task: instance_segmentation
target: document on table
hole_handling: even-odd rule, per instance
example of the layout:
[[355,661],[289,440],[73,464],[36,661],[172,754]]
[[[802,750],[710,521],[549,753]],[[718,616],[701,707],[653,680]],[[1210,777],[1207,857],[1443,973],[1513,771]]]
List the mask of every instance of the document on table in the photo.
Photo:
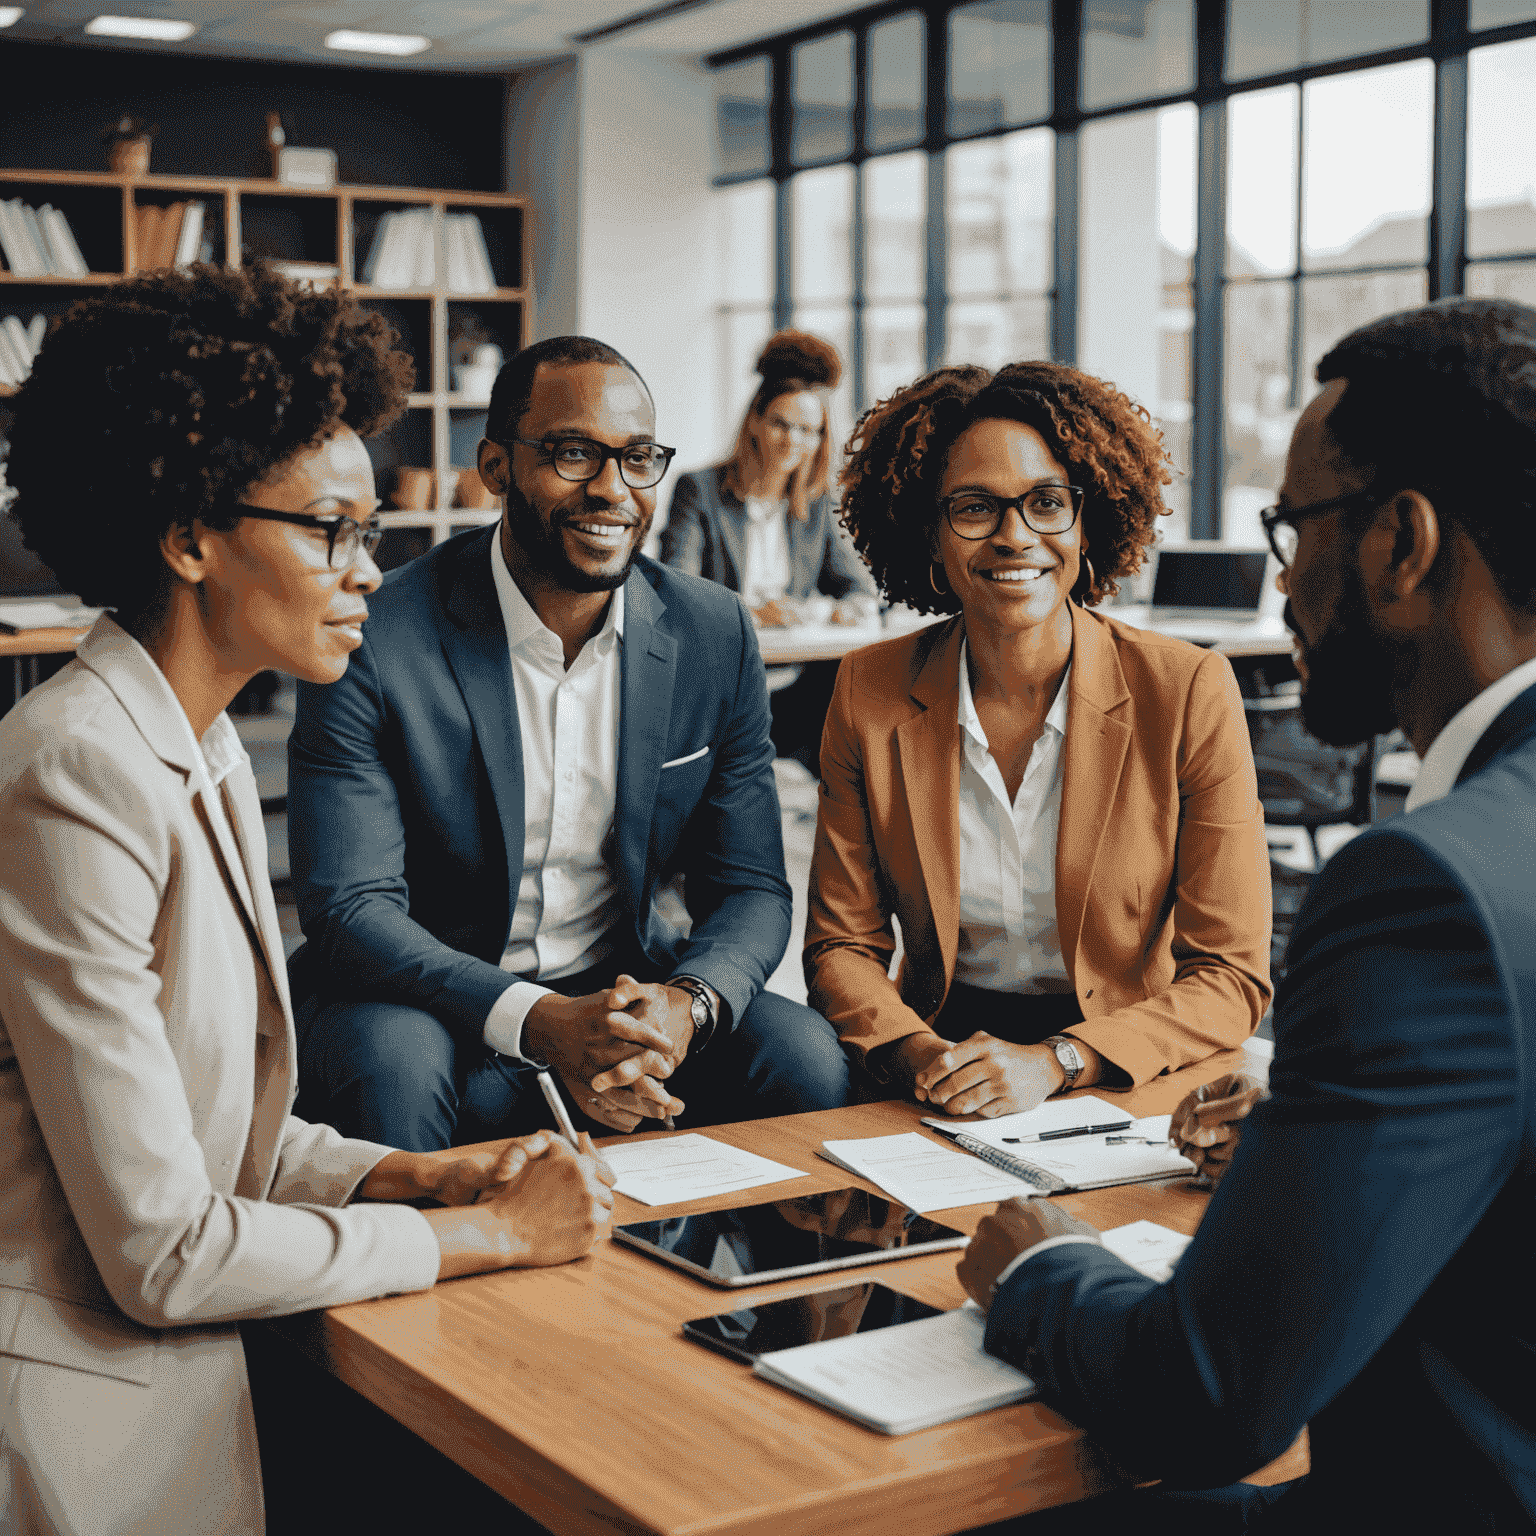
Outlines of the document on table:
[[696,1133],[687,1133],[662,1139],[603,1148],[600,1153],[617,1175],[616,1190],[644,1204],[654,1206],[690,1201],[762,1185],[807,1178],[807,1173]]
[[909,1208],[922,1213],[1035,1194],[1034,1187],[965,1153],[952,1151],[915,1132],[878,1137],[824,1141],[820,1156],[870,1181]]
[[1181,1254],[1191,1241],[1190,1237],[1147,1220],[1140,1220],[1101,1232],[1101,1239],[1104,1247],[1151,1279],[1161,1282],[1169,1280]]
[[1121,1124],[1131,1119],[1125,1110],[1094,1096],[1063,1100],[1048,1100],[1032,1110],[985,1120],[957,1121],[946,1118],[924,1117],[922,1124],[952,1138],[962,1133],[1000,1148],[1007,1138],[1033,1137],[1040,1134],[1099,1124]]
[[83,630],[88,629],[104,610],[48,601],[18,601],[0,603],[0,632],[21,633],[34,629],[71,627]]
[[984,1351],[985,1315],[970,1302],[940,1316],[767,1353],[754,1362],[754,1373],[886,1434],[903,1434],[1021,1400],[1035,1391],[1030,1377]]

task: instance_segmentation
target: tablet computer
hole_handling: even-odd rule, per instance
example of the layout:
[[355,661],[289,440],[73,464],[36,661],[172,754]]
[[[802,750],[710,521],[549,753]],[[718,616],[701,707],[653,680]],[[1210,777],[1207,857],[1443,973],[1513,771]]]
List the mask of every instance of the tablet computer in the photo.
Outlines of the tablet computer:
[[615,1239],[719,1287],[741,1287],[966,1246],[969,1237],[882,1195],[851,1187],[800,1197],[663,1220],[627,1224],[614,1228]]
[[693,1341],[750,1365],[762,1354],[942,1315],[941,1309],[903,1295],[877,1282],[858,1282],[686,1322],[681,1331]]

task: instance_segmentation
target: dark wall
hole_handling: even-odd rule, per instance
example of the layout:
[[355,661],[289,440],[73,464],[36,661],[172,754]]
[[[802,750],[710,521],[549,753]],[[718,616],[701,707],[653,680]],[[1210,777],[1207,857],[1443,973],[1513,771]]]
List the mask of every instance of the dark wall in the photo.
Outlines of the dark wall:
[[290,145],[335,149],[342,183],[503,191],[505,77],[257,63],[0,40],[0,167],[52,170],[106,170],[100,128],[127,112],[159,125],[150,169],[156,173],[250,178],[270,176],[264,119],[269,109],[281,113]]

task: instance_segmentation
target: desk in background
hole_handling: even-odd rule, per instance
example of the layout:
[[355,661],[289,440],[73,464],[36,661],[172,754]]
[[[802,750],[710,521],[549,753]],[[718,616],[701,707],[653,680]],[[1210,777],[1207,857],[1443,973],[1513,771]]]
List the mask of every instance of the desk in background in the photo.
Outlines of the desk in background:
[[74,626],[31,630],[16,634],[0,634],[0,658],[11,658],[14,702],[38,684],[38,660],[41,656],[72,653],[89,630],[88,624],[83,627]]
[[[718,1290],[608,1240],[575,1265],[454,1280],[422,1294],[361,1303],[270,1325],[362,1395],[558,1536],[611,1536],[615,1531],[720,1536],[890,1536],[937,1536],[1094,1495],[1122,1478],[1078,1428],[1039,1403],[1019,1404],[901,1437],[883,1437],[753,1376],[749,1368],[690,1344],[678,1331],[684,1320],[824,1288],[849,1277],[827,1275],[736,1291]],[[919,1106],[890,1102],[709,1129],[711,1136],[809,1171],[809,1179],[777,1187],[786,1195],[863,1183],[814,1155],[823,1139],[919,1130]],[[1103,1228],[1145,1217],[1186,1233],[1195,1230],[1208,1198],[1184,1179],[1063,1196],[1063,1207]],[[964,1301],[952,1252],[872,1266],[859,1274],[946,1309]],[[1122,1096],[1135,1114],[1166,1113],[1192,1087],[1233,1069],[1268,1070],[1262,1049],[1228,1052]],[[760,1190],[653,1209],[618,1196],[615,1219],[619,1223],[721,1208],[765,1197]],[[1300,1443],[1254,1481],[1281,1482],[1306,1470]],[[970,1232],[992,1206],[942,1212],[943,1221]]]
[[[903,609],[889,611],[879,624],[853,626],[827,624],[761,629],[758,636],[765,666],[779,666],[838,660],[855,649],[944,620]],[[1210,648],[1230,657],[1291,656],[1293,648],[1290,634],[1280,618],[1272,617],[1225,621],[1151,619],[1148,608],[1127,606],[1098,610],[1125,623]]]

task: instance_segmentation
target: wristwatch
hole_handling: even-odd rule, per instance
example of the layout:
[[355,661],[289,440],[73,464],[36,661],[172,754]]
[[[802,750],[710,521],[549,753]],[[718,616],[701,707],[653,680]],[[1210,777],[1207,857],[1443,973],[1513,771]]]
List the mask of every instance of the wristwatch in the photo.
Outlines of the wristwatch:
[[1065,1075],[1065,1081],[1059,1092],[1067,1092],[1072,1089],[1084,1066],[1084,1062],[1075,1042],[1069,1036],[1055,1035],[1046,1039],[1043,1043],[1051,1047]]
[[695,1055],[707,1046],[718,1022],[711,994],[706,984],[698,978],[687,975],[678,975],[669,979],[666,985],[687,991],[691,996],[690,1015],[695,1031],[689,1048]]

